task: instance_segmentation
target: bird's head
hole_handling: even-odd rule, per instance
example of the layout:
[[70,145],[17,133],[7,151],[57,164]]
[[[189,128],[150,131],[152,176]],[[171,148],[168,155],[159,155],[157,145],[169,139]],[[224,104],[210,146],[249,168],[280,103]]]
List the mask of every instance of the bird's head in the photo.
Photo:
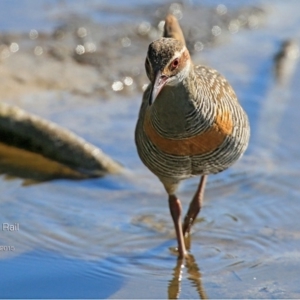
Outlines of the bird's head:
[[158,95],[164,86],[168,85],[170,86],[174,86],[180,83],[188,74],[190,70],[191,62],[189,53],[185,45],[179,41],[172,38],[160,38],[149,45],[148,51],[145,63],[146,72],[148,77],[152,84],[152,88],[149,100],[149,104],[151,105]]

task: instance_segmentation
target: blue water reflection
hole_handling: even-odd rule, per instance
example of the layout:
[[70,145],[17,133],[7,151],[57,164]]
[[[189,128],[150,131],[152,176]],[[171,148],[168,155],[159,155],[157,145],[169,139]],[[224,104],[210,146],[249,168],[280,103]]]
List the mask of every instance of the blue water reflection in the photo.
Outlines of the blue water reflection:
[[0,268],[4,271],[0,275],[0,284],[1,298],[34,298],[38,299],[47,298],[71,298],[75,299],[82,298],[108,298],[120,289],[125,280],[122,276],[118,276],[116,272],[112,273],[112,267],[107,261],[89,262],[73,258],[67,258],[61,255],[50,252],[42,251],[32,251],[10,259],[0,261]]

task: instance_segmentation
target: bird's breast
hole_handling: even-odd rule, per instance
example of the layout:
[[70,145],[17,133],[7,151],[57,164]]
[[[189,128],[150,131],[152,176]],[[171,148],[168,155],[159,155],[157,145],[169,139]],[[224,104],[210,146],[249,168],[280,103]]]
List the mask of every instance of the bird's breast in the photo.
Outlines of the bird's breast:
[[[167,154],[182,156],[191,156],[203,154],[211,152],[215,150],[222,145],[226,138],[232,134],[233,130],[233,122],[231,112],[219,109],[208,111],[204,114],[202,110],[196,111],[195,107],[191,107],[187,104],[178,104],[172,101],[172,96],[167,99],[157,99],[156,108],[150,107],[146,110],[143,127],[145,133],[152,144],[162,151]],[[161,104],[157,102],[161,100]],[[188,117],[193,115],[193,118]]]

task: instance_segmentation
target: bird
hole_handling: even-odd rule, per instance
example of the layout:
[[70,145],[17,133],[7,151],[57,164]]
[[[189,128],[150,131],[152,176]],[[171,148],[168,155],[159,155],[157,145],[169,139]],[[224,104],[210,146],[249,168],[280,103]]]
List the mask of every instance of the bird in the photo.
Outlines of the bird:
[[[236,95],[232,87],[222,74],[214,69],[203,65],[194,65],[184,40],[182,33],[178,34],[180,27],[175,17],[166,17],[164,36],[150,43],[145,60],[145,68],[147,76],[150,82],[144,92],[135,130],[135,143],[139,157],[144,164],[162,183],[168,195],[168,203],[176,234],[177,242],[178,259],[184,259],[187,255],[184,237],[190,234],[191,228],[202,207],[205,187],[208,175],[218,173],[228,168],[242,156],[247,148],[250,136],[250,124],[246,113],[239,103]],[[177,194],[178,187],[181,181],[196,176],[200,176],[200,182],[190,204],[182,224],[182,206]]]

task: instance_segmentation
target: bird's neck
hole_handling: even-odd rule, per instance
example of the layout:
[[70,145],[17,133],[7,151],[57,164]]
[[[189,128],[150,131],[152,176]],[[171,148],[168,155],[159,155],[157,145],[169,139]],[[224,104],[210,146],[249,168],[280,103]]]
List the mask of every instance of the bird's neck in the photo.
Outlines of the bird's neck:
[[192,69],[189,74],[180,82],[176,85],[172,86],[165,86],[147,112],[151,116],[150,118],[154,128],[160,134],[165,137],[172,138],[184,138],[193,135],[198,129],[194,127],[195,122],[193,122],[193,118],[195,117],[199,118],[199,112],[194,100],[196,99],[193,94],[196,92],[193,85],[194,79],[194,72]]

